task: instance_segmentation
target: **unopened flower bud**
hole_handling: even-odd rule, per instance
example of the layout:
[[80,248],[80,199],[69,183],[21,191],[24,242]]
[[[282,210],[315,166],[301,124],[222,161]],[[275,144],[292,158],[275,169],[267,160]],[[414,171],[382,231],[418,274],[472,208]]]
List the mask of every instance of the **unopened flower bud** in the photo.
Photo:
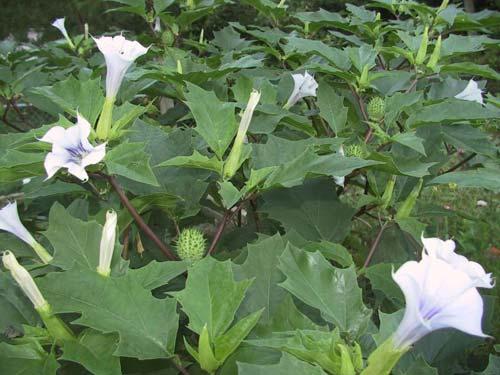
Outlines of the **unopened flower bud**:
[[42,295],[29,272],[22,266],[18,262],[16,258],[13,253],[9,251],[5,251],[2,256],[2,261],[5,268],[9,270],[12,276],[24,293],[30,300],[33,304],[36,309],[45,308],[48,304]]
[[106,221],[102,233],[100,244],[99,264],[97,268],[98,273],[104,276],[110,276],[110,268],[115,245],[116,233],[117,219],[117,215],[115,211],[109,210],[106,214]]

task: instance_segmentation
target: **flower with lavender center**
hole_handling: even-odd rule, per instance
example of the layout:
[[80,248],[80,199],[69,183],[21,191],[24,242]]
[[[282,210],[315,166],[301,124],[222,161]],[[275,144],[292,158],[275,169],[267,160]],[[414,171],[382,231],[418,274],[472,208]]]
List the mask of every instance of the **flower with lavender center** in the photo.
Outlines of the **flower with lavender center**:
[[47,154],[44,165],[47,173],[47,178],[51,178],[59,169],[66,168],[68,172],[83,181],[88,180],[88,175],[85,169],[87,166],[99,163],[104,158],[106,143],[101,144],[95,147],[88,141],[91,129],[90,125],[86,119],[78,115],[76,124],[66,129],[60,126],[56,126],[50,129],[40,140],[52,144],[52,152]]
[[397,271],[393,274],[393,278],[402,290],[405,297],[406,307],[403,319],[393,337],[394,347],[402,350],[410,346],[432,331],[444,328],[454,328],[475,336],[488,337],[483,332],[481,326],[483,311],[483,301],[476,288],[477,284],[468,274],[443,260],[432,256],[426,256],[419,262],[411,261],[406,263]]
[[306,70],[303,75],[301,74],[291,74],[294,81],[294,88],[287,102],[284,106],[285,110],[291,108],[296,102],[305,97],[312,96],[316,96],[316,91],[318,87],[318,84],[312,75],[310,75]]

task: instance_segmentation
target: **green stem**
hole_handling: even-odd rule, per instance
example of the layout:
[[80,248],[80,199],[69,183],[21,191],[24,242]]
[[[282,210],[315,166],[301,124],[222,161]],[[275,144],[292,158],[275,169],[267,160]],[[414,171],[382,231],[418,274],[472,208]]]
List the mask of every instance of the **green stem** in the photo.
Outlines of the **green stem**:
[[43,246],[39,243],[35,241],[35,242],[31,244],[31,246],[35,252],[39,257],[42,261],[43,263],[47,264],[51,262],[53,258]]
[[46,304],[36,309],[45,325],[47,329],[51,335],[56,341],[73,340],[75,339],[75,336],[69,327],[57,316],[53,314],[50,306],[47,302]]
[[114,108],[115,97],[106,97],[99,119],[96,130],[97,138],[103,140],[108,140],[111,130],[112,122],[113,106]]

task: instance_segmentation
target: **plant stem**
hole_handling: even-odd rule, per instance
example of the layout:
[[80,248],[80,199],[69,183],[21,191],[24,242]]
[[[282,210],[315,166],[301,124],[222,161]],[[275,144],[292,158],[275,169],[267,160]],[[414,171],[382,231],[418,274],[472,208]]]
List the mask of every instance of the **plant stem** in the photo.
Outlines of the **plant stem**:
[[165,256],[171,260],[177,260],[177,258],[169,247],[161,241],[153,231],[143,219],[129,200],[118,182],[114,176],[104,175],[110,183],[118,195],[122,203],[125,207],[130,213],[139,227],[156,245],[165,255]]
[[459,168],[472,159],[478,154],[475,153],[473,153],[452,167],[440,174],[440,175],[452,172]]
[[387,220],[380,228],[380,229],[372,245],[365,261],[363,267],[364,268],[368,267],[369,264],[378,246],[381,239],[383,233],[388,223]]
[[224,230],[229,220],[236,214],[241,210],[243,201],[241,201],[236,207],[233,211],[230,209],[225,212],[222,219],[221,220],[218,225],[217,230],[210,246],[207,252],[207,255],[213,254],[212,253],[217,245]]

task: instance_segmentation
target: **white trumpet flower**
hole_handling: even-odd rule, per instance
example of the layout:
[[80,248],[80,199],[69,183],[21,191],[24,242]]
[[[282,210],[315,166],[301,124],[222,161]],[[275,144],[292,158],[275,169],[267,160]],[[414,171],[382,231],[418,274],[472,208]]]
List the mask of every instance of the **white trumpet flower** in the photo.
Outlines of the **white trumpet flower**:
[[17,201],[12,203],[9,203],[0,210],[0,229],[8,232],[14,235],[32,247],[37,254],[44,263],[48,263],[52,260],[52,256],[44,249],[42,245],[38,243],[22,223],[19,217],[17,207]]
[[5,251],[2,256],[2,261],[5,268],[9,270],[12,276],[24,293],[30,300],[33,304],[36,309],[45,309],[48,305],[47,301],[45,300],[30,274],[24,267],[19,264],[16,258],[13,253],[9,251]]
[[97,268],[98,273],[104,276],[110,276],[110,267],[112,259],[115,243],[116,236],[117,216],[116,212],[110,209],[106,214],[106,221],[103,229],[100,243],[100,247],[99,264]]
[[444,328],[454,328],[469,334],[482,337],[488,337],[483,332],[481,326],[483,311],[483,303],[482,299],[469,275],[461,270],[455,268],[450,264],[436,257],[426,256],[419,262],[411,261],[404,263],[397,272],[393,273],[393,278],[402,290],[406,301],[406,307],[403,319],[392,338],[394,347],[398,350],[405,350],[430,332]]
[[149,50],[136,41],[130,41],[120,35],[112,37],[105,36],[95,39],[94,39],[100,51],[104,56],[106,63],[107,72],[106,79],[106,97],[116,97],[126,72],[136,59],[146,53]]
[[294,81],[294,88],[287,102],[283,108],[288,109],[293,106],[296,102],[305,97],[312,96],[316,97],[316,91],[318,87],[318,84],[312,75],[310,75],[306,70],[303,75],[301,74],[291,74]]
[[120,35],[112,37],[104,36],[94,40],[105,59],[107,71],[106,76],[106,96],[97,127],[97,134],[98,138],[105,140],[109,138],[112,122],[112,113],[117,94],[121,85],[126,72],[136,59],[146,53],[149,50],[136,41],[130,41]]
[[57,28],[62,34],[68,43],[71,49],[75,49],[75,46],[72,41],[68,34],[68,33],[65,27],[65,18],[63,17],[64,18],[59,18],[54,21],[53,22],[51,25]]
[[471,79],[466,87],[463,91],[456,95],[455,94],[455,98],[463,100],[472,101],[476,102],[483,105],[483,102],[482,91],[478,86],[477,82]]
[[491,273],[486,273],[483,267],[478,263],[473,261],[469,261],[466,257],[455,253],[455,242],[452,240],[448,240],[444,241],[438,238],[424,238],[422,235],[421,240],[424,245],[424,252],[423,256],[430,256],[442,260],[446,262],[456,269],[462,271],[468,275],[476,287],[491,288],[494,286]]
[[78,114],[76,124],[66,129],[60,126],[53,127],[39,140],[52,144],[52,152],[47,154],[44,165],[47,173],[47,178],[51,178],[60,168],[67,168],[69,173],[84,181],[88,180],[88,175],[85,169],[87,166],[99,163],[105,156],[105,152],[106,142],[95,147],[91,145],[88,139],[91,129],[89,122],[84,118]]

